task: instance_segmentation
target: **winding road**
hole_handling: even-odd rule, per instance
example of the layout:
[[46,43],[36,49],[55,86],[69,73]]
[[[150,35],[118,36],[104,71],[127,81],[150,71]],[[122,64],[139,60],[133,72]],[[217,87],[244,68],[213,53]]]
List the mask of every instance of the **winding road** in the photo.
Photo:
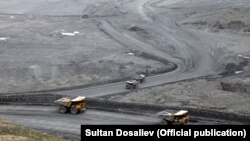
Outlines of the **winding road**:
[[[101,7],[103,2],[107,3],[124,13],[116,16],[92,17],[88,19],[94,21],[100,30],[136,54],[148,54],[153,58],[158,58],[165,62],[170,62],[176,65],[176,69],[170,72],[147,77],[146,82],[139,85],[139,88],[145,88],[178,81],[216,74],[216,63],[212,49],[208,43],[203,41],[207,38],[207,36],[193,30],[187,29],[179,25],[178,21],[182,19],[184,13],[191,13],[195,11],[202,11],[226,7],[236,3],[243,4],[248,0],[238,0],[238,3],[231,0],[142,0],[124,0],[121,5],[117,0],[114,2],[110,0],[102,0],[92,1],[88,0],[76,1],[76,3],[63,0],[56,1],[62,5],[71,4],[78,7],[73,15],[81,17],[83,12],[94,6],[98,11],[98,6]],[[57,134],[65,136],[74,140],[78,140],[80,133],[80,124],[157,124],[161,121],[156,117],[130,114],[89,109],[83,114],[73,116],[69,114],[63,115],[56,113],[56,107],[46,106],[12,106],[0,105],[0,118],[4,118],[18,122],[25,126],[36,129],[48,131]],[[130,91],[125,89],[124,82],[119,82],[73,90],[54,92],[57,94],[74,96],[83,95],[89,97],[96,97],[117,94]],[[190,124],[218,124],[225,122],[222,120],[214,119],[202,117],[194,117]],[[139,31],[132,31],[128,29],[135,26]],[[227,122],[231,124],[236,122]]]
[[[99,28],[105,33],[124,46],[137,53],[148,54],[153,58],[158,58],[163,61],[174,63],[177,67],[174,71],[147,77],[146,83],[140,85],[139,88],[145,88],[173,82],[215,74],[215,63],[211,49],[208,44],[203,42],[201,37],[206,38],[199,33],[182,27],[177,24],[177,21],[180,20],[185,12],[190,12],[188,8],[187,11],[170,10],[172,8],[162,8],[162,5],[167,6],[174,4],[171,0],[164,1],[162,0],[139,0],[122,5],[121,9],[127,9],[126,19],[108,18],[95,19],[98,23]],[[56,94],[76,96],[80,94],[90,97],[94,97],[127,92],[124,82],[117,82],[119,83],[114,83],[74,90],[58,92]],[[143,31],[143,34],[133,32],[124,27],[128,26],[128,25],[136,27]],[[180,1],[176,1],[176,7],[184,7],[186,4]],[[210,7],[214,5],[218,5],[218,3],[211,3]],[[139,21],[134,20],[134,18],[140,19]],[[193,1],[190,1],[190,3],[197,3]],[[148,36],[148,38],[144,38],[143,36]],[[220,3],[220,5],[224,5],[224,3]],[[143,21],[143,24],[140,22]]]

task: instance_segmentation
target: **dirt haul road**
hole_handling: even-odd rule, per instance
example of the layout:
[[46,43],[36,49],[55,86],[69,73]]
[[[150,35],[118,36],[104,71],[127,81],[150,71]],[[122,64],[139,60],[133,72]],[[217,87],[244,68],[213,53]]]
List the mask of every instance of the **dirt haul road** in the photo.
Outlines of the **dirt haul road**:
[[126,114],[115,112],[109,112],[105,111],[95,110],[88,109],[85,113],[77,115],[65,114],[60,114],[57,110],[57,106],[5,106],[1,105],[0,110],[0,118],[2,118],[14,121],[28,127],[40,130],[47,132],[56,134],[72,139],[80,140],[80,125],[87,125],[92,124],[96,125],[115,124],[131,125],[144,124],[159,124],[160,120],[152,117],[150,117],[135,115]]
[[[213,74],[217,74],[217,58],[221,56],[214,47],[213,43],[219,42],[217,38],[179,25],[178,21],[182,20],[185,16],[193,12],[217,9],[228,7],[236,4],[231,1],[208,0],[188,1],[180,0],[176,1],[168,0],[128,0],[120,1],[104,0],[90,1],[86,0],[66,1],[62,0],[56,1],[51,1],[39,0],[35,3],[28,0],[24,0],[18,1],[14,0],[10,2],[2,2],[0,7],[3,17],[22,22],[14,24],[12,28],[8,25],[9,21],[3,22],[6,24],[2,30],[4,31],[2,36],[6,37],[6,41],[1,41],[3,48],[3,52],[7,52],[5,59],[3,68],[8,67],[1,71],[3,80],[8,78],[8,83],[4,83],[4,87],[14,91],[37,90],[41,90],[63,86],[73,86],[69,84],[85,84],[93,79],[102,81],[112,78],[118,79],[115,71],[109,70],[109,75],[104,74],[108,68],[108,64],[98,69],[94,67],[102,66],[102,62],[107,58],[112,59],[116,62],[118,55],[113,56],[116,50],[129,51],[139,57],[144,55],[149,60],[144,60],[145,63],[155,59],[161,62],[170,62],[176,65],[176,69],[170,73],[149,77],[148,82],[144,87],[152,86],[174,81],[209,75]],[[108,38],[103,45],[106,48],[96,48],[87,43],[94,44],[92,38],[88,40],[89,31],[82,30],[88,27],[91,22],[91,30],[93,25],[99,30],[98,37],[103,37]],[[121,89],[122,84],[117,83],[114,87],[103,86],[105,90],[100,95],[115,93]],[[93,52],[106,52],[103,50],[108,50],[109,56],[103,56],[104,60],[99,60],[98,57],[93,58]],[[68,38],[58,34],[68,33],[62,28],[68,28],[68,32],[71,31],[73,35]],[[137,66],[123,66],[121,65],[115,69],[121,70]],[[122,55],[118,60],[126,60],[131,57]],[[237,5],[244,5],[248,2],[243,1],[237,1]],[[81,29],[83,33],[73,33],[74,29]],[[120,76],[135,70],[131,70],[127,72],[121,72]],[[19,28],[25,23],[25,31]],[[19,50],[19,53],[7,50],[12,49]],[[19,61],[11,56],[17,56],[21,59]],[[69,24],[71,26],[76,21],[74,27],[65,27]],[[94,60],[95,64],[87,62]],[[81,93],[91,93],[88,90]],[[86,27],[81,26],[81,21]],[[50,33],[54,27],[56,30]],[[80,42],[83,37],[84,43]],[[45,25],[51,28],[48,30]],[[11,70],[16,68],[16,72]],[[96,37],[99,43],[100,39]],[[87,76],[91,77],[89,81]],[[68,49],[72,46],[72,50]],[[30,28],[35,30],[30,31]],[[59,23],[63,25],[56,25]],[[21,60],[25,62],[18,62]],[[22,45],[22,47],[16,47]]]
[[[97,0],[93,1],[87,0],[82,0],[70,1],[62,0],[52,1],[38,0],[35,2],[31,0],[13,0],[0,3],[2,15],[8,15],[12,19],[13,15],[17,17],[23,15],[33,19],[41,17],[64,18],[74,17],[74,20],[78,18],[82,19],[83,14],[89,15],[84,18],[85,22],[90,21],[97,26],[99,30],[107,35],[114,41],[119,43],[125,48],[139,56],[143,54],[164,62],[169,61],[175,64],[178,67],[173,71],[168,73],[147,77],[146,82],[140,85],[141,88],[202,76],[217,74],[217,59],[222,55],[213,48],[214,43],[221,42],[216,37],[183,27],[178,24],[178,21],[182,19],[186,13],[188,14],[199,11],[208,11],[214,9],[220,9],[233,6],[249,5],[248,0],[176,0]],[[18,121],[26,126],[38,129],[52,131],[61,134],[68,134],[79,138],[79,125],[84,124],[121,124],[121,120],[123,124],[153,124],[158,122],[155,118],[132,115],[94,110],[90,110],[83,114],[74,116],[68,114],[66,115],[57,114],[56,108],[52,107],[17,106],[1,106],[0,110],[1,118],[7,118],[11,120]],[[92,97],[100,96],[125,92],[124,83],[120,82],[82,89],[70,91],[57,92],[63,95],[84,95]],[[209,119],[205,120],[201,116],[200,120],[205,122],[194,122],[202,124],[225,123],[214,119]],[[4,48],[12,46],[8,43],[14,36],[13,36],[5,42],[1,42]],[[42,74],[39,69],[35,74],[35,78]],[[43,54],[38,51],[34,50],[31,54]],[[31,68],[35,70],[40,67],[32,66]],[[45,60],[39,60],[40,63],[45,63]],[[5,50],[3,52],[11,53],[11,51]],[[14,58],[13,63],[19,60]],[[18,37],[24,41],[28,40]],[[52,60],[48,55],[48,60]],[[35,79],[41,83],[40,79]],[[65,58],[64,55],[59,57]],[[20,55],[25,57],[25,54]]]
[[[181,0],[176,1],[170,0],[129,0],[119,1],[101,0],[95,1],[79,0],[71,2],[65,1],[58,1],[59,5],[52,1],[47,1],[41,0],[35,3],[28,0],[17,1],[13,0],[11,3],[5,2],[1,5],[2,7],[0,12],[4,15],[8,15],[12,18],[16,16],[32,17],[31,20],[36,17],[39,18],[67,18],[71,17],[85,19],[81,22],[87,22],[89,21],[110,38],[114,42],[121,44],[123,48],[130,51],[139,56],[144,55],[148,56],[150,59],[154,58],[163,62],[171,62],[176,65],[176,69],[168,73],[147,77],[147,83],[140,85],[141,88],[193,78],[201,76],[214,75],[218,74],[222,70],[218,70],[219,58],[223,55],[213,46],[221,40],[208,34],[187,28],[178,24],[185,16],[193,13],[210,11],[229,7],[238,6],[238,7],[250,4],[245,0],[232,1],[230,0],[200,0],[196,1],[192,0],[187,1]],[[79,90],[60,92],[58,94],[69,95],[77,95],[81,94],[92,97],[125,92],[124,83],[111,83],[111,84]],[[47,72],[37,65],[30,66],[35,76],[31,79],[37,81],[31,84],[37,84],[31,88],[34,89],[41,86],[48,90],[47,84],[56,82],[59,85],[73,81],[66,79],[62,82],[58,80],[53,81],[49,76],[42,74],[51,74]],[[52,68],[54,76],[60,77],[57,67]],[[16,85],[11,85],[10,89],[18,89]],[[71,67],[82,71],[85,68],[77,67]],[[74,70],[65,73],[74,75]],[[4,43],[6,47],[11,40],[5,39],[9,42]],[[95,76],[96,69],[91,71]],[[46,61],[37,61],[43,64]],[[61,64],[54,59],[55,63]],[[19,4],[22,6],[14,7]],[[126,60],[128,58],[119,58]],[[26,82],[21,81],[24,85]],[[28,78],[21,78],[26,80]],[[11,61],[16,62],[17,60]]]
[[[112,17],[107,15],[100,18],[99,16],[89,14],[91,19],[95,20],[98,24],[98,28],[125,47],[138,54],[148,54],[153,58],[157,58],[160,60],[173,62],[177,67],[174,71],[158,75],[147,77],[146,83],[140,85],[139,88],[143,88],[192,78],[210,75],[215,75],[223,70],[218,70],[219,58],[223,55],[215,48],[213,43],[220,42],[219,39],[208,34],[180,26],[177,22],[184,18],[184,13],[188,14],[199,11],[208,11],[235,6],[239,6],[249,4],[246,0],[240,0],[236,2],[228,0],[221,1],[219,0],[201,0],[195,1],[191,0],[187,1],[177,0],[179,1],[165,0],[137,0],[135,1],[123,1],[122,6],[117,3],[112,3],[115,8],[123,13],[123,14]],[[82,94],[91,97],[93,97],[126,92],[124,82],[115,83],[89,88],[70,91],[59,92],[58,94],[69,95],[77,95]],[[94,3],[85,1],[86,6],[91,3],[97,7],[101,5]]]
[[[57,106],[23,106],[5,105],[1,105],[0,110],[0,118],[11,120],[21,124],[28,127],[50,133],[56,134],[68,138],[72,140],[80,140],[80,125],[103,125],[107,124],[108,125],[112,124],[123,125],[144,125],[161,124],[161,120],[154,115],[143,115],[131,114],[119,112],[112,112],[104,111],[100,110],[88,109],[82,114],[75,115],[67,114],[61,114],[57,112]],[[223,120],[205,118],[201,117],[197,117],[191,116],[192,120],[190,122],[191,125],[200,124],[222,124],[220,123],[227,124],[240,124],[240,123]]]

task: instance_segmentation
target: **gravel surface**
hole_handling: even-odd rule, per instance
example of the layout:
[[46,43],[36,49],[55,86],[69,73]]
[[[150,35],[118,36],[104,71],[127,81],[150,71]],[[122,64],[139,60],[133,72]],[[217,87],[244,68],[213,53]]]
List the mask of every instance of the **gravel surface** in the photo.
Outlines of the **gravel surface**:
[[[99,23],[96,19],[83,19],[84,12],[102,16],[106,15],[123,14],[112,10],[112,6],[106,1],[102,1],[94,3],[81,0],[71,1],[59,0],[61,1],[52,1],[38,0],[35,2],[28,0],[13,0],[11,1],[2,1],[0,7],[0,32],[0,67],[0,83],[2,87],[0,87],[0,92],[12,92],[31,91],[90,84],[91,83],[104,82],[113,80],[126,78],[140,72],[155,73],[167,70],[171,67],[159,61],[146,56],[140,57],[134,53],[130,54],[131,50],[124,47],[97,28]],[[100,6],[102,3],[105,5]]]
[[[183,108],[187,107],[212,110],[249,116],[249,92],[232,92],[224,91],[221,86],[221,81],[238,78],[243,80],[249,77],[250,42],[249,37],[249,0],[126,0],[76,0],[72,1],[64,0],[12,0],[0,2],[0,93],[45,90],[66,87],[68,91],[62,91],[57,94],[75,96],[80,94],[91,97],[103,96],[114,101],[158,104]],[[86,124],[142,124],[155,123],[155,119],[133,115],[103,111],[91,110],[80,116],[60,115],[55,113],[55,109],[50,107],[26,107],[0,106],[1,117],[18,121],[27,126],[52,132],[69,134],[70,138],[79,138],[79,124]],[[120,80],[125,80],[134,74],[143,72],[148,74],[145,83],[139,84],[139,88],[146,88],[142,90],[136,90],[126,94],[129,90],[124,89],[124,82],[113,82]],[[110,83],[71,91],[74,86],[111,82]],[[187,80],[201,76],[208,76],[212,77],[223,76],[224,78]],[[208,118],[209,123],[216,121]],[[124,95],[114,95],[122,92]]]
[[221,86],[221,80],[211,80],[197,79],[199,80],[179,82],[171,84],[149,88],[144,89],[139,91],[132,92],[126,95],[121,95],[111,96],[107,99],[123,102],[145,103],[165,105],[166,106],[170,106],[179,107],[185,109],[185,107],[190,107],[194,108],[207,109],[211,110],[237,114],[242,115],[250,116],[250,111],[249,107],[250,107],[249,101],[250,101],[249,93],[240,92],[234,92],[224,91]]

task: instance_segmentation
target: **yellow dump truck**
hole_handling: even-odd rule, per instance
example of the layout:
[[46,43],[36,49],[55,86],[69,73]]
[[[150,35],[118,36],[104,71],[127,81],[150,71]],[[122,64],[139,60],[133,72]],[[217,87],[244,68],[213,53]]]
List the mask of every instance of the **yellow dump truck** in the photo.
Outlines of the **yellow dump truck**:
[[188,123],[189,121],[189,115],[187,110],[181,110],[175,113],[171,113],[164,111],[157,113],[158,117],[162,119],[164,124],[167,123],[169,125],[184,125]]
[[65,113],[70,112],[72,114],[76,114],[82,112],[84,112],[85,111],[87,106],[86,103],[86,98],[83,96],[79,96],[74,98],[73,99],[65,97],[63,98],[61,98],[55,101],[55,103],[59,104],[59,113]]

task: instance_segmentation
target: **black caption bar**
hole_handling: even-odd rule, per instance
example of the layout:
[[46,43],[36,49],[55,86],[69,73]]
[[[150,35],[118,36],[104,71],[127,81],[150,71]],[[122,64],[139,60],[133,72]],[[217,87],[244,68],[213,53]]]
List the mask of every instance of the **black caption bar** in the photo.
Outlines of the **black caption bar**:
[[190,126],[191,125],[185,126],[177,126],[157,125],[81,125],[81,139],[82,141],[86,139],[95,138],[117,138],[115,139],[122,138],[129,138],[134,137],[141,138],[165,140],[168,139],[179,139],[181,138],[191,140],[204,140],[204,138],[213,139],[231,139],[239,141],[249,141],[249,125],[212,125],[204,126],[206,125]]

